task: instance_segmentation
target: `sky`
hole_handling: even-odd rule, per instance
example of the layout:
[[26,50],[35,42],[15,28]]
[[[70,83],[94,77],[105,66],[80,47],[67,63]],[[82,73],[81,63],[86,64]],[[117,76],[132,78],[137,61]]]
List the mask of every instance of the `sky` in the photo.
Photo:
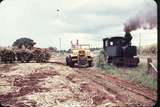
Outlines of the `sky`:
[[[0,46],[11,46],[14,41],[22,37],[32,38],[37,43],[36,46],[44,48],[51,47],[49,46],[60,48],[60,38],[61,40],[61,49],[69,49],[71,45],[70,44],[71,39],[74,44],[78,38],[80,43],[91,44],[92,47],[102,47],[103,43],[102,44],[102,39],[106,37],[117,36],[124,36],[123,27],[124,29],[124,24],[128,19],[136,14],[140,14],[144,11],[147,5],[147,8],[155,8],[155,13],[157,7],[156,3],[152,0],[136,0],[138,1],[132,0],[97,0],[4,0],[0,5]],[[141,40],[141,46],[150,44],[157,43],[157,28],[153,28],[155,29],[147,30],[140,29],[131,32],[133,39],[132,43],[137,46],[139,45],[139,40]]]

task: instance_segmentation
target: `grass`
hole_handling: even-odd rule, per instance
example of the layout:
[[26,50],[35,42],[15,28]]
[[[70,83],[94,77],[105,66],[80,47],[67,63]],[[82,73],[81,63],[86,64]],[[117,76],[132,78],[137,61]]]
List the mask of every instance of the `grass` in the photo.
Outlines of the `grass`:
[[152,89],[157,90],[157,79],[152,77],[153,76],[149,75],[146,73],[147,69],[147,64],[143,62],[140,62],[138,66],[133,68],[123,67],[117,67],[110,65],[106,64],[104,60],[104,56],[102,50],[98,56],[97,55],[96,66],[99,68],[105,71],[106,73],[111,74],[114,76],[127,80],[137,83],[141,85]]

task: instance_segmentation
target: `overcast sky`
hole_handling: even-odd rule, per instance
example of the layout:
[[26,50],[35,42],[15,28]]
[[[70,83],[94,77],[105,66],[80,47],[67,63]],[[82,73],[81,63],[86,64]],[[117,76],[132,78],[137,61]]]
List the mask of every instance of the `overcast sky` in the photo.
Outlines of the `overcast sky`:
[[[102,40],[104,37],[115,36],[123,36],[124,34],[123,28],[126,21],[128,19],[139,12],[141,14],[140,10],[143,10],[146,5],[149,9],[157,6],[154,0],[136,0],[138,1],[132,0],[4,0],[0,5],[0,46],[6,46],[10,45],[11,46],[13,42],[17,39],[21,37],[27,37],[33,39],[37,43],[36,46],[43,47],[47,47],[51,46],[59,48],[59,38],[61,38],[62,45],[62,49],[66,49],[70,48],[70,41],[76,42],[76,38],[82,43],[90,43],[94,47],[102,47]],[[133,36],[133,44],[139,46],[139,35],[141,35],[142,45],[150,44],[153,43],[157,43],[157,29],[155,28],[151,30],[145,30],[141,29],[131,32]],[[156,13],[156,7],[154,11]]]

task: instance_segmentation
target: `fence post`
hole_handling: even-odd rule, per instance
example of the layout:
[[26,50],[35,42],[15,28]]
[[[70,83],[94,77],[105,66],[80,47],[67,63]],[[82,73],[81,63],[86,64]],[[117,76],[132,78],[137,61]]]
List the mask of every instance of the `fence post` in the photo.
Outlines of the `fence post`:
[[99,67],[100,65],[100,54],[99,56]]
[[147,58],[147,65],[148,67],[147,74],[149,74],[151,68],[150,63],[152,63],[152,59],[151,58]]

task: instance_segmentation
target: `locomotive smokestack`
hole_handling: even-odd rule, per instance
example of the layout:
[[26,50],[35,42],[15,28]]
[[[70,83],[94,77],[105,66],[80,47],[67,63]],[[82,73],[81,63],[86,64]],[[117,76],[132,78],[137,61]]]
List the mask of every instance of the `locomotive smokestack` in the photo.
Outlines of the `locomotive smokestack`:
[[132,40],[132,36],[130,32],[126,32],[124,36],[124,37],[126,41],[126,43],[128,43]]

